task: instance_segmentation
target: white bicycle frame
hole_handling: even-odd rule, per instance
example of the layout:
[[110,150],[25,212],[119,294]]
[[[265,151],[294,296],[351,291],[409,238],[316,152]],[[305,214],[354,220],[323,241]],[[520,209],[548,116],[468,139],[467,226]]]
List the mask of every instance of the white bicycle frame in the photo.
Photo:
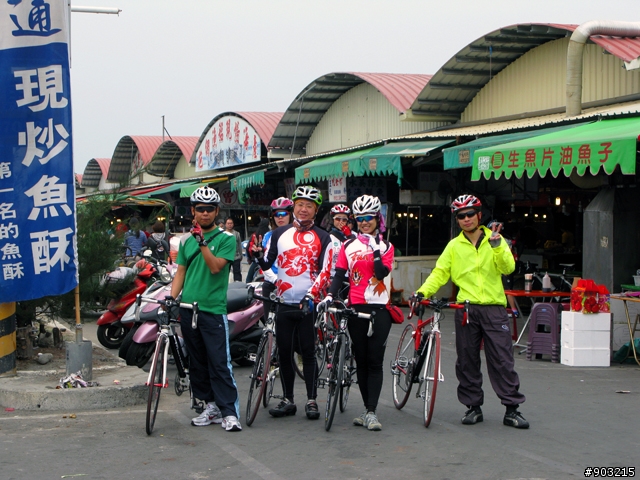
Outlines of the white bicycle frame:
[[[431,350],[436,345],[434,340],[436,332],[440,333],[440,319],[443,313],[441,312],[434,311],[433,317],[432,328],[427,334],[429,344],[428,345],[425,357],[424,365],[422,367],[422,371],[418,378],[419,382],[419,387],[416,393],[416,398],[422,398],[422,386],[425,380],[434,380],[433,378],[427,376],[428,360],[430,358]],[[439,374],[438,382],[444,382],[444,376],[441,371],[441,359],[438,355],[438,365],[437,365]]]

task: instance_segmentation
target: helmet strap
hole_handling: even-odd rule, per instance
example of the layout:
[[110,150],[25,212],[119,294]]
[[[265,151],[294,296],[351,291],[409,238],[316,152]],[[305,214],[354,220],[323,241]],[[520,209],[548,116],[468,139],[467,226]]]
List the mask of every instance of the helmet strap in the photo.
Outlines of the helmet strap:
[[307,220],[303,221],[297,219],[294,214],[293,219],[293,224],[297,231],[301,232],[302,231],[307,231],[311,229],[314,225],[314,219]]

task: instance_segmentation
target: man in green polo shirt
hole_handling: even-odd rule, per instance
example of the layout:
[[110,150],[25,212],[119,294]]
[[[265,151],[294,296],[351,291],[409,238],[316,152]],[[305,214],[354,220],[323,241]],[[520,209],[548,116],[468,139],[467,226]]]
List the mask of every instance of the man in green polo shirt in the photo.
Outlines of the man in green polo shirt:
[[225,431],[241,431],[238,392],[231,365],[229,350],[227,312],[227,293],[229,278],[229,264],[234,261],[236,248],[234,236],[217,228],[215,219],[219,212],[220,197],[214,189],[206,185],[195,190],[191,196],[191,209],[195,222],[190,235],[183,236],[177,259],[178,267],[172,285],[171,294],[174,299],[182,292],[181,301],[185,303],[198,302],[199,310],[196,329],[192,327],[192,310],[180,308],[182,334],[189,354],[191,388],[195,397],[206,402],[207,406],[201,415],[191,420],[193,426],[202,426],[221,423]]

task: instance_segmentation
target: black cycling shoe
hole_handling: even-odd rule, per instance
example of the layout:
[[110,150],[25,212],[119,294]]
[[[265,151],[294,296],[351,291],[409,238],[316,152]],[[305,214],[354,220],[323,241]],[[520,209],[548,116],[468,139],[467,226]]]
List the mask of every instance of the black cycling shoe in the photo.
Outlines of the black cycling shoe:
[[525,429],[529,428],[529,422],[523,417],[521,413],[516,410],[510,412],[508,411],[505,415],[503,421],[503,425],[511,426],[520,429]]
[[305,411],[307,418],[311,420],[315,420],[319,419],[320,415],[316,401],[312,400],[311,400],[309,401],[308,401],[305,407]]
[[467,425],[472,425],[483,421],[483,416],[480,406],[475,406],[477,407],[472,407],[466,412],[462,419],[462,424]]
[[286,399],[282,400],[276,407],[269,410],[269,414],[275,417],[281,417],[286,416],[295,415],[297,411],[297,408],[295,404]]

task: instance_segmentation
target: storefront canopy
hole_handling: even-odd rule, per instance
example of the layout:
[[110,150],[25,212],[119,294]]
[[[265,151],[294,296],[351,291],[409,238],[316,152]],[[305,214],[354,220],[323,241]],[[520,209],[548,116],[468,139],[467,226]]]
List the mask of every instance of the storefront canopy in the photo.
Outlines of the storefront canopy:
[[263,185],[265,181],[264,178],[264,170],[259,170],[257,171],[241,175],[231,180],[230,184],[230,188],[232,192],[237,191],[243,191],[248,188],[255,185]]
[[215,178],[210,180],[205,181],[191,184],[183,185],[180,191],[180,197],[183,198],[190,197],[193,192],[198,188],[205,185],[211,185],[222,182],[228,180],[228,177],[224,176],[224,177]]
[[297,168],[295,172],[296,184],[305,183],[339,177],[374,175],[396,175],[399,186],[403,177],[401,157],[411,157],[422,156],[433,150],[451,142],[451,140],[433,140],[435,141],[405,142],[392,143],[377,147],[349,152],[319,159]]
[[562,170],[567,177],[575,170],[581,177],[588,171],[593,175],[597,174],[601,168],[608,174],[612,173],[619,164],[622,174],[635,174],[637,144],[640,134],[640,117],[623,119],[605,120],[535,137],[482,149],[475,151],[472,174],[472,180],[478,180],[483,176],[488,180],[492,174],[498,179],[503,175],[508,179],[513,175],[520,179],[525,173],[530,178],[537,173],[543,178],[549,171],[555,178]]
[[148,197],[153,197],[160,196],[164,194],[171,193],[180,190],[184,187],[192,186],[196,182],[183,182],[181,183],[175,183],[164,187],[147,194]]
[[547,134],[576,127],[572,124],[523,132],[519,132],[483,137],[464,144],[443,149],[444,159],[444,170],[464,168],[471,168],[472,166],[475,151],[480,149],[503,144]]

